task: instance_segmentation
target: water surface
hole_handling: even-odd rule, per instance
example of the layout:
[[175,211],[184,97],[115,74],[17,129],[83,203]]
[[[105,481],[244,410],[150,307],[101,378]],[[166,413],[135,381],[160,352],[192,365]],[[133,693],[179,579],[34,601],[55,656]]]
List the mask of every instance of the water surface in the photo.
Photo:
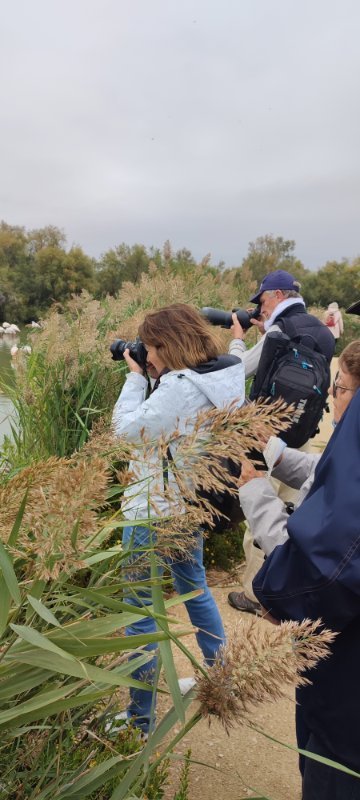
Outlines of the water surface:
[[11,347],[16,343],[19,347],[21,336],[5,336],[0,336],[0,448],[3,441],[4,436],[11,434],[11,429],[10,424],[13,419],[13,405],[6,393],[1,385],[2,381],[12,383],[14,379],[11,355],[10,352]]

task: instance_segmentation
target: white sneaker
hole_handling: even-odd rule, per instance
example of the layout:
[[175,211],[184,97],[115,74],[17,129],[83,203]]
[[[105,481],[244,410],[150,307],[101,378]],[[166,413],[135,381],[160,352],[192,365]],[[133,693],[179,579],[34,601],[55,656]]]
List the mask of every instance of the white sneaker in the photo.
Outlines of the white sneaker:
[[193,688],[196,684],[196,679],[192,676],[190,677],[180,678],[178,681],[179,686],[181,695],[183,696]]
[[[126,710],[114,715],[110,721],[106,723],[104,729],[106,733],[115,733],[126,729],[129,723]],[[118,727],[116,724],[116,721],[120,723]]]
[[[111,735],[124,731],[131,727],[131,730],[138,733],[139,741],[143,742],[147,741],[148,737],[148,733],[143,731],[139,728],[134,725],[132,725],[132,721],[128,718],[126,710],[113,716],[109,722],[105,724],[105,732]],[[120,723],[119,725],[116,725],[116,721]]]

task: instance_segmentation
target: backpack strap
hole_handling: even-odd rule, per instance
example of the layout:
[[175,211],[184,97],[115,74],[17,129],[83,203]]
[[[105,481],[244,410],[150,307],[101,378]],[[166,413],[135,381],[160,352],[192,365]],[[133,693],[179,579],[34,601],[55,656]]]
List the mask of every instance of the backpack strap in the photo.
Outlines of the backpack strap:
[[290,339],[300,344],[301,343],[310,349],[323,353],[316,339],[312,334],[304,332],[303,333],[299,332],[291,316],[282,317],[281,315],[275,319],[274,324],[278,325],[281,331],[287,334]]
[[294,323],[289,316],[285,318],[281,315],[275,319],[273,324],[278,326],[282,332],[287,334],[290,339],[297,339],[300,335]]
[[163,470],[163,474],[164,486],[168,486],[169,482],[169,462],[173,464],[174,460],[169,446],[167,447],[166,456],[168,457],[163,457],[162,460]]

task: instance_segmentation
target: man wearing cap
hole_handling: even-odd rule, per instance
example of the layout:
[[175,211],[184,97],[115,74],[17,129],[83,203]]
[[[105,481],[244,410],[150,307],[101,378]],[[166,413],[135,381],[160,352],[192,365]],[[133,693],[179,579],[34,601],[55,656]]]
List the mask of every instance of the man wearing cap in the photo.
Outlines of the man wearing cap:
[[[309,334],[315,338],[321,350],[330,362],[334,352],[334,341],[332,335],[323,323],[316,317],[307,313],[304,301],[300,293],[300,283],[291,274],[284,270],[277,270],[266,275],[262,281],[258,291],[255,296],[249,301],[257,304],[261,307],[262,321],[251,319],[252,324],[257,326],[261,332],[266,334],[270,331],[279,331],[286,332],[286,320],[290,319],[299,335]],[[241,358],[245,368],[245,377],[251,377],[256,373],[265,339],[264,335],[251,349],[247,350],[244,340],[245,332],[238,320],[236,314],[233,314],[233,325],[232,329],[235,337],[230,343],[229,352]]]
[[[300,293],[300,283],[291,274],[284,270],[277,270],[267,274],[262,281],[258,291],[250,301],[259,305],[261,309],[262,320],[252,319],[252,324],[257,326],[263,335],[253,347],[247,350],[244,340],[245,332],[234,312],[232,329],[234,337],[229,346],[229,353],[240,357],[245,367],[245,376],[250,377],[256,374],[267,332],[278,331],[286,333],[292,338],[294,327],[298,335],[311,335],[315,340],[330,364],[335,348],[335,340],[328,328],[316,317],[307,313],[304,301]],[[264,555],[261,549],[254,546],[250,531],[246,529],[243,543],[246,560],[246,569],[243,576],[243,592],[231,592],[228,596],[229,603],[238,610],[256,614],[261,610],[252,591],[252,579],[262,564]],[[292,490],[281,483],[278,488],[278,495],[285,502],[292,502],[296,499]],[[287,330],[287,320],[290,324]]]

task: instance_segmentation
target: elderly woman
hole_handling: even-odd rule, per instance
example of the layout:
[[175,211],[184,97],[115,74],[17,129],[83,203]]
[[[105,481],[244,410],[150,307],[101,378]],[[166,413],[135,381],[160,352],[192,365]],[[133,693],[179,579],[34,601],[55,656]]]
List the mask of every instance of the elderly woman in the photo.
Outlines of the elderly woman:
[[[129,465],[137,480],[125,492],[123,512],[129,523],[124,529],[123,544],[133,552],[146,551],[156,535],[156,520],[178,512],[183,503],[169,460],[165,471],[161,452],[155,447],[159,438],[166,437],[171,456],[174,460],[180,436],[185,437],[192,432],[197,414],[209,409],[226,407],[233,402],[235,408],[244,404],[245,382],[243,365],[238,357],[219,354],[219,347],[212,328],[199,312],[185,304],[175,304],[146,315],[138,333],[147,350],[148,371],[159,376],[152,393],[147,397],[148,383],[142,369],[130,356],[127,349],[124,354],[130,371],[114,409],[113,422],[115,433],[131,442],[139,456]],[[214,599],[207,585],[203,559],[203,537],[201,531],[194,531],[192,551],[187,559],[178,557],[168,561],[176,590],[182,595],[198,588],[199,594],[185,603],[190,619],[196,630],[197,640],[206,662],[212,663],[225,637],[222,621]],[[152,692],[131,688],[127,716],[146,734],[151,726]],[[156,632],[155,620],[149,616],[140,620],[127,629],[127,635]],[[146,667],[133,673],[133,677],[150,681],[157,662],[155,657]],[[126,601],[138,606],[151,603],[151,593],[146,589]],[[149,573],[145,568],[138,578],[148,579]],[[173,500],[169,501],[165,481],[171,489]],[[153,531],[149,530],[149,516],[154,521]]]
[[[253,589],[268,619],[276,624],[282,620],[322,619],[325,625],[339,633],[331,647],[332,655],[307,674],[312,684],[297,690],[297,730],[299,747],[342,764],[356,772],[360,772],[360,756],[358,724],[360,701],[360,432],[360,340],[346,347],[339,359],[339,370],[332,387],[335,430],[322,456],[303,453],[286,448],[273,474],[301,491],[298,507],[289,518],[268,481],[247,473],[242,479],[250,478],[240,489],[240,499],[255,539],[268,556],[253,582]],[[309,758],[301,760],[303,779],[303,800],[360,800],[360,780]]]

